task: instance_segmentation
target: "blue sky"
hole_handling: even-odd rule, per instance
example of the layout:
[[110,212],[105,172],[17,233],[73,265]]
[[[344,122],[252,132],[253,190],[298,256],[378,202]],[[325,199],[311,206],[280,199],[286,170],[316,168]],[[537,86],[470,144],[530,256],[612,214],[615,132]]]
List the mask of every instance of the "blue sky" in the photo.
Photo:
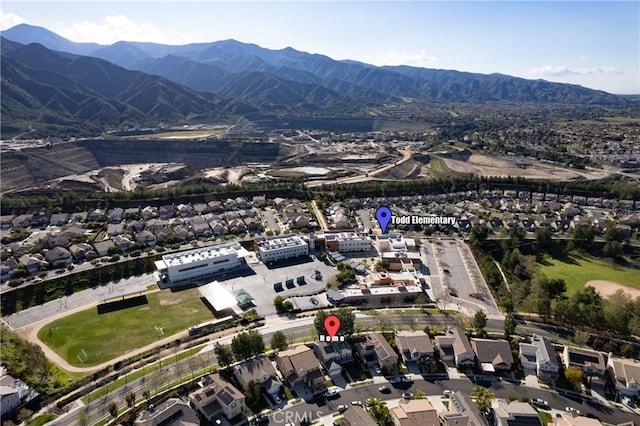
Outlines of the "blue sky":
[[352,59],[377,65],[407,65],[485,73],[497,72],[530,79],[543,78],[547,80],[578,84],[615,93],[640,93],[640,1],[589,1],[545,2],[497,1],[448,2],[420,1],[409,2],[357,1],[294,2],[196,1],[56,1],[4,0],[1,7],[0,28],[4,29],[21,22],[42,26],[74,41],[88,41],[107,44],[120,40],[151,41],[170,44],[217,41],[231,38],[273,49],[290,46],[299,50],[327,55],[335,59]]

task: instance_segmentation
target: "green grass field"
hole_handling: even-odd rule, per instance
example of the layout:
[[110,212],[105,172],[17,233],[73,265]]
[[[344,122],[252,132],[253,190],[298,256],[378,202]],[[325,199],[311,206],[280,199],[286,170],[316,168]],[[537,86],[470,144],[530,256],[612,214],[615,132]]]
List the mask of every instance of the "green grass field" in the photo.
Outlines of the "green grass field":
[[[96,306],[54,321],[40,329],[37,337],[73,366],[89,366],[96,365],[184,330],[190,326],[214,319],[213,315],[200,299],[200,293],[196,288],[176,292],[164,291],[147,294],[148,304],[98,315]],[[78,357],[82,350],[88,355],[85,362],[80,361],[85,356]],[[153,325],[163,328],[164,333],[162,336]]]
[[564,279],[567,285],[567,294],[570,295],[583,288],[585,283],[592,280],[606,280],[628,285],[635,285],[640,286],[640,270],[623,267],[606,262],[588,255],[573,254],[568,256],[553,258],[546,255],[538,265],[541,271],[549,278],[560,278]]

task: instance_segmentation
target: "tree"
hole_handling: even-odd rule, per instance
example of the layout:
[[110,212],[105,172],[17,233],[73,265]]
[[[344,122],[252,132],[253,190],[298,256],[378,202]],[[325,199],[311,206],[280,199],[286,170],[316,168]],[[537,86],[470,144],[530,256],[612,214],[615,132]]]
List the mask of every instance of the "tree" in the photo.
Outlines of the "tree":
[[247,386],[246,393],[245,392],[246,402],[248,406],[254,406],[258,404],[261,397],[261,393],[260,386],[256,383],[254,381],[250,381]]
[[513,335],[517,326],[517,323],[513,315],[509,314],[505,316],[504,325],[504,335],[507,340],[511,335]]
[[324,320],[329,315],[336,315],[340,320],[340,328],[338,332],[339,335],[350,336],[354,333],[355,319],[355,315],[351,309],[347,308],[340,308],[340,309],[330,312],[322,310],[318,311],[315,316],[314,323],[315,328],[318,335],[325,335],[327,332],[324,326]]
[[583,331],[576,331],[574,334],[572,341],[579,346],[585,346],[589,340],[590,336],[591,335],[587,332]]
[[273,302],[277,312],[279,312],[283,311],[283,304],[284,300],[282,296],[278,295],[274,298],[274,300]]
[[481,334],[481,333],[485,328],[487,324],[487,314],[485,310],[481,309],[481,310],[476,311],[473,318],[472,325],[475,330],[477,335]]
[[471,397],[475,399],[475,403],[479,411],[487,416],[489,414],[491,407],[491,403],[495,396],[492,392],[485,388],[480,386],[474,386],[472,390]]
[[271,338],[271,348],[274,350],[278,350],[282,351],[287,349],[289,345],[289,343],[286,335],[281,331],[278,331],[274,332]]
[[535,240],[537,251],[547,251],[551,248],[553,244],[552,235],[550,228],[545,226],[546,227],[541,227],[536,229],[535,233]]
[[632,358],[634,350],[632,345],[627,343],[621,346],[621,351],[622,355],[626,358]]
[[234,362],[234,353],[229,345],[222,345],[217,342],[214,348],[214,352],[218,360],[218,364],[222,367],[226,367],[230,365]]
[[480,246],[487,239],[489,235],[489,228],[485,226],[478,225],[474,225],[471,230],[470,241],[471,244],[476,247]]
[[109,412],[114,419],[117,417],[118,413],[118,409],[116,404],[115,403],[111,403],[109,406]]
[[136,397],[134,392],[130,392],[125,398],[127,405],[129,408],[133,408],[135,405],[135,403]]
[[569,383],[570,383],[575,387],[573,388],[577,388],[582,381],[583,374],[582,370],[579,369],[575,367],[568,367],[565,371],[565,377]]
[[90,419],[88,414],[87,409],[85,409],[81,411],[78,416],[78,421],[80,425],[84,426],[88,425]]
[[249,330],[251,331],[244,332],[237,335],[232,339],[231,348],[236,360],[245,360],[259,354],[263,353],[265,349],[264,341],[261,334],[256,330]]
[[603,254],[607,257],[611,257],[613,258],[621,256],[623,254],[624,250],[621,242],[617,241],[609,241],[604,245],[603,250]]

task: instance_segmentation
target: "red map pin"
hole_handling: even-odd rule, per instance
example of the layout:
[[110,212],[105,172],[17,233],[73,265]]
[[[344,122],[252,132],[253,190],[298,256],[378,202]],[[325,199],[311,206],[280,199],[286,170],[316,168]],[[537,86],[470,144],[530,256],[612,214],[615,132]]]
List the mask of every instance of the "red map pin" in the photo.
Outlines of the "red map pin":
[[340,320],[337,316],[333,315],[329,315],[325,318],[324,322],[324,326],[330,338],[330,341],[333,342],[333,339],[339,329],[341,324]]

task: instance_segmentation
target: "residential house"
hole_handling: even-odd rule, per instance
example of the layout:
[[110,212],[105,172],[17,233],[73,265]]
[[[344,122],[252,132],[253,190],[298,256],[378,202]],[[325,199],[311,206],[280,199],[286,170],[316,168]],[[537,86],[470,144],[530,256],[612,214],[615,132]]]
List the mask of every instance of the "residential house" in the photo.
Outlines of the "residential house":
[[11,279],[11,275],[12,271],[16,270],[19,262],[14,258],[10,258],[0,264],[0,280],[4,282]]
[[124,210],[124,218],[127,220],[137,220],[141,218],[140,210],[139,206],[134,208],[128,208]]
[[254,233],[262,231],[262,223],[257,218],[253,217],[248,217],[244,219],[244,222],[248,231]]
[[60,226],[66,224],[67,224],[70,218],[70,214],[68,213],[56,213],[51,216],[50,221],[50,225],[56,226]]
[[142,221],[134,219],[135,220],[132,220],[127,223],[125,228],[127,232],[134,232],[134,233],[142,231],[145,227],[145,223]]
[[442,426],[485,426],[488,424],[472,400],[470,396],[458,391],[449,397],[448,411],[438,413]]
[[235,201],[238,208],[243,209],[247,209],[251,206],[250,205],[247,199],[243,197],[236,197],[234,201]]
[[555,351],[550,341],[546,337],[533,334],[532,340],[532,344],[520,343],[520,358],[523,368],[535,369],[538,377],[543,380],[547,380],[557,378],[559,374],[559,367]]
[[107,232],[106,230],[107,235],[112,236],[118,235],[124,232],[125,230],[125,224],[121,222],[122,223],[109,223],[107,226]]
[[101,257],[107,256],[110,247],[117,247],[112,240],[108,239],[110,240],[106,240],[94,243],[94,247],[97,254]]
[[617,389],[623,394],[627,396],[640,396],[640,361],[634,359],[618,358],[613,356],[613,354],[609,354],[607,364],[607,366],[615,379]]
[[204,203],[196,203],[193,207],[194,212],[198,215],[200,215],[205,214],[210,212],[210,209],[208,205]]
[[158,208],[158,214],[160,219],[166,220],[173,217],[175,213],[173,205],[165,205]]
[[[584,416],[574,416],[568,413],[557,413],[553,420],[553,426],[601,426],[604,424],[597,419]],[[634,426],[630,422],[627,426]],[[551,423],[547,424],[551,426]],[[623,424],[618,425],[623,426]]]
[[90,211],[87,215],[86,220],[89,222],[103,222],[107,220],[107,215],[105,211],[101,209],[96,209],[92,211]]
[[440,426],[440,422],[436,411],[428,399],[410,399],[412,400],[401,399],[396,407],[390,409],[392,420],[395,426]]
[[563,361],[565,368],[574,367],[581,369],[586,375],[595,375],[603,377],[606,367],[604,357],[601,353],[591,350],[568,346],[564,346]]
[[509,402],[503,399],[495,399],[492,403],[491,415],[495,426],[543,426],[537,411],[528,403],[517,401],[518,400]]
[[304,345],[299,346],[283,351],[277,353],[276,358],[276,364],[286,382],[292,387],[302,385],[315,396],[324,393],[326,389],[326,381],[320,367],[319,361],[314,355],[312,350],[308,347]]
[[313,343],[313,351],[316,356],[325,367],[328,370],[331,363],[343,364],[352,362],[354,360],[351,345],[346,342],[339,341],[337,342],[331,342],[317,341]]
[[5,230],[7,230],[11,228],[13,224],[12,225],[13,220],[15,217],[15,215],[3,215],[1,216],[0,217],[0,229]]
[[220,214],[224,212],[225,211],[224,207],[220,201],[212,201],[208,203],[208,204],[210,211],[215,214]]
[[13,218],[11,222],[13,230],[25,229],[31,226],[33,218],[33,214],[23,214]]
[[69,247],[69,251],[75,260],[79,263],[86,261],[84,260],[89,260],[97,256],[91,245],[87,243],[81,243],[77,244],[74,244]]
[[236,219],[233,219],[228,222],[229,232],[235,234],[247,231],[247,227],[245,223],[242,219],[238,218],[234,218]]
[[143,208],[141,212],[141,216],[143,220],[148,221],[158,216],[158,209],[155,207],[149,206],[147,206]]
[[213,221],[209,222],[209,226],[213,235],[218,236],[222,235],[227,229],[227,227],[222,223],[221,222],[216,220],[211,220]]
[[395,331],[395,338],[397,346],[404,363],[413,362],[424,362],[432,360],[434,356],[434,348],[428,334],[423,331]]
[[110,210],[107,216],[107,218],[108,222],[116,224],[121,222],[123,218],[124,214],[124,209],[120,208],[121,207],[117,207],[111,210]]
[[368,367],[378,364],[381,369],[385,369],[389,371],[395,371],[398,364],[398,356],[386,339],[381,333],[372,333],[366,335],[364,341],[355,343],[356,351],[360,358],[362,363]]
[[177,207],[178,212],[181,218],[182,217],[187,217],[192,215],[193,213],[193,207],[189,205],[185,204],[179,204]]
[[151,232],[147,230],[143,230],[143,231],[136,233],[135,238],[137,243],[142,244],[148,247],[153,248],[155,247],[156,242],[155,235]]
[[47,250],[43,253],[48,262],[53,266],[64,263],[65,267],[72,263],[72,257],[69,251],[62,247],[55,247],[55,248]]
[[199,426],[200,422],[197,415],[187,403],[178,398],[171,398],[157,406],[150,406],[139,414],[134,422],[135,426]]
[[52,213],[47,211],[45,212],[37,212],[33,214],[32,225],[41,229],[45,228],[49,225],[52,214]]
[[279,393],[281,384],[277,380],[277,373],[271,361],[267,357],[261,356],[243,362],[233,367],[234,376],[242,389],[246,391],[248,384],[253,382],[259,385],[273,395]]
[[121,234],[113,237],[113,241],[118,248],[119,248],[121,252],[125,253],[129,251],[129,250],[133,244],[133,240],[131,236],[126,234]]
[[36,397],[38,393],[20,380],[6,374],[4,367],[0,367],[0,416],[4,416],[14,411],[24,404]]
[[477,360],[484,374],[490,375],[500,371],[507,371],[511,370],[514,361],[510,343],[505,340],[500,339],[496,340],[489,339],[471,338],[471,345],[476,355]]
[[228,419],[233,419],[243,413],[245,408],[245,396],[230,383],[223,380],[219,374],[211,374],[204,377],[199,384],[202,387],[188,396],[195,409],[201,413],[207,421],[213,424],[215,420],[222,414]]
[[185,243],[191,240],[193,236],[192,232],[189,229],[182,225],[178,225],[174,227],[173,226],[173,231],[181,242]]
[[473,367],[475,364],[475,354],[466,335],[459,328],[454,328],[445,335],[435,337],[437,346],[441,354],[441,360],[448,362],[452,362],[457,366],[464,368]]
[[23,264],[28,273],[33,276],[38,274],[43,266],[44,268],[48,267],[48,263],[44,259],[42,255],[38,253],[39,254],[24,254],[18,259],[19,263]]

